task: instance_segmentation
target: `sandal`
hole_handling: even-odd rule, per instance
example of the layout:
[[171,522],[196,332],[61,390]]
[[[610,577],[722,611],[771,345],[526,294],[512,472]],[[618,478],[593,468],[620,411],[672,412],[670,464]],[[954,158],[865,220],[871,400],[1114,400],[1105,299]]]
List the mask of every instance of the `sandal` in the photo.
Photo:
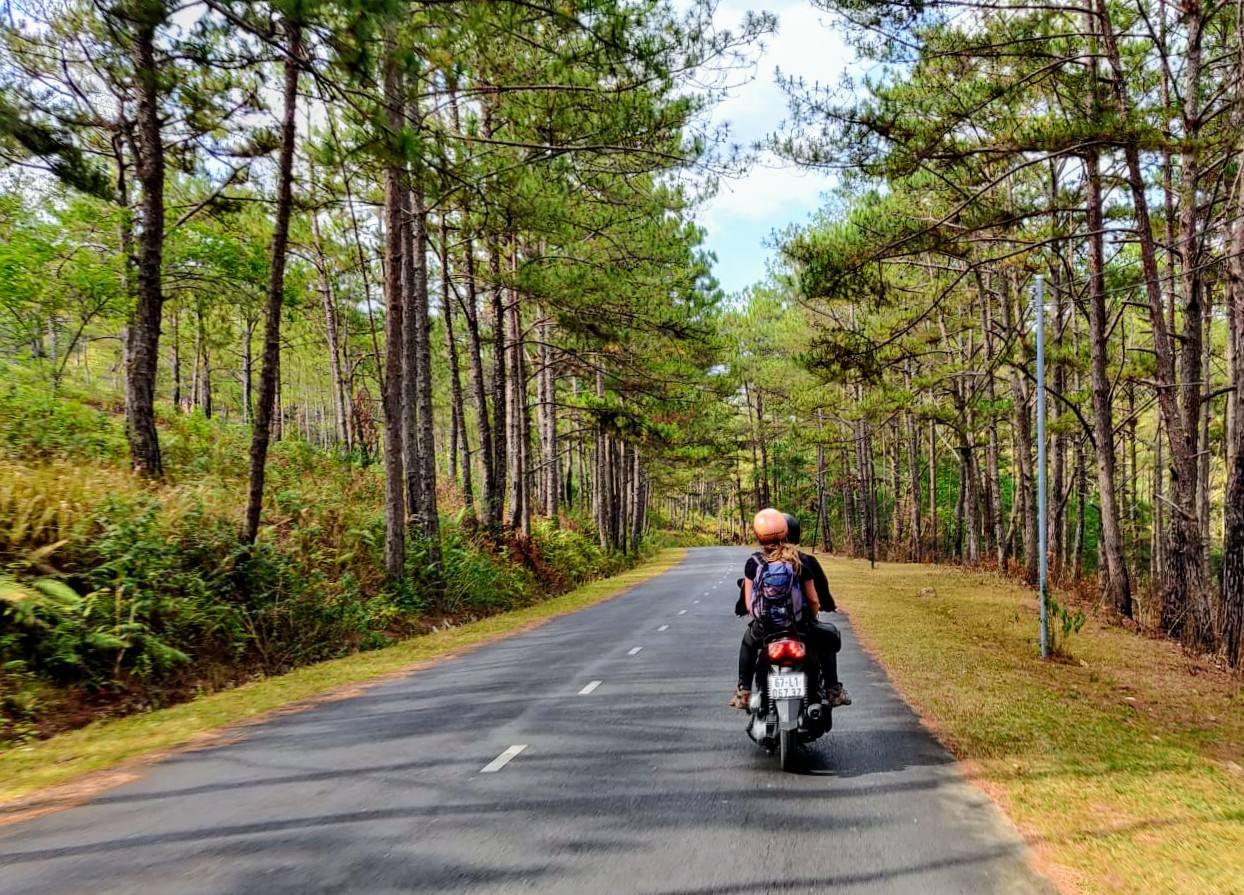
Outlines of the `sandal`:
[[728,705],[729,707],[744,710],[748,710],[750,701],[750,691],[738,687]]

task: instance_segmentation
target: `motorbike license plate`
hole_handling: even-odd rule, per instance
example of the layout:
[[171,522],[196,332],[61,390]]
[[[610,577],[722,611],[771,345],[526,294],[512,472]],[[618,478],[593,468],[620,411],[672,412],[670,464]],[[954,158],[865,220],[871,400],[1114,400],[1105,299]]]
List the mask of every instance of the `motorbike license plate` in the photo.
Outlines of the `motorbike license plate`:
[[804,697],[806,688],[806,677],[803,672],[785,674],[771,673],[768,679],[770,697],[775,699],[798,698]]

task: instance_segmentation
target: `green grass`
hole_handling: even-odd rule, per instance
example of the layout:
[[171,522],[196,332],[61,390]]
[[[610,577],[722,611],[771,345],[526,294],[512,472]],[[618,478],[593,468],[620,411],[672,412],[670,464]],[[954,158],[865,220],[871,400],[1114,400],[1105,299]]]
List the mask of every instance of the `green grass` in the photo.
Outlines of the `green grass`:
[[825,566],[836,595],[865,646],[881,660],[896,685],[980,783],[1002,805],[1032,845],[1039,865],[1066,891],[1089,893],[1244,893],[1244,693],[1239,682],[1206,661],[1185,656],[1176,646],[1102,624],[1093,618],[1065,645],[1070,656],[1055,662],[1040,662],[1036,650],[1036,595],[996,575],[927,566],[881,564],[873,571],[865,563],[830,558]]
[[184,746],[224,727],[258,719],[274,711],[348,687],[363,684],[529,628],[547,620],[613,597],[678,563],[686,551],[667,548],[650,561],[614,577],[597,580],[554,599],[428,635],[410,638],[390,647],[323,662],[161,710],[110,721],[101,722],[42,741],[19,746],[0,754],[0,803],[10,803],[36,792],[157,753]]

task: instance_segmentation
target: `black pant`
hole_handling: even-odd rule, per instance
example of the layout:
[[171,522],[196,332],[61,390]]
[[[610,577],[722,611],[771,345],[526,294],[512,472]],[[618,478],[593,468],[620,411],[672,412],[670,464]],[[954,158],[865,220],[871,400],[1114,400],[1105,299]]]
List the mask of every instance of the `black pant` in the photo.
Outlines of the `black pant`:
[[[812,657],[820,662],[828,686],[832,688],[839,685],[837,670],[837,654],[841,648],[841,636],[836,626],[829,622],[817,619],[804,624],[800,627],[811,649]],[[739,688],[751,691],[758,657],[758,650],[763,647],[763,636],[758,623],[754,621],[747,626],[741,643],[738,662],[739,672]]]

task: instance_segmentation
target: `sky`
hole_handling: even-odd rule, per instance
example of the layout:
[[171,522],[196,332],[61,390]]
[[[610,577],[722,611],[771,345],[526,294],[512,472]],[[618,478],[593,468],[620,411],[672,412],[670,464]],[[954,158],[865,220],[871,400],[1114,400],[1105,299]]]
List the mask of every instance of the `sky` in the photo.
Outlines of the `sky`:
[[[722,0],[715,16],[716,26],[736,28],[748,9],[770,11],[778,17],[778,33],[769,36],[748,81],[732,89],[729,97],[714,110],[713,123],[729,123],[731,141],[747,146],[780,129],[788,111],[785,95],[776,82],[776,70],[822,84],[837,84],[855,56],[835,31],[827,14],[814,8],[808,0]],[[723,290],[731,295],[764,279],[772,249],[765,244],[775,230],[806,221],[810,213],[823,205],[823,193],[834,184],[830,175],[799,170],[765,152],[743,177],[721,180],[718,192],[701,210],[698,218],[707,231],[707,248],[717,254],[715,272]]]

